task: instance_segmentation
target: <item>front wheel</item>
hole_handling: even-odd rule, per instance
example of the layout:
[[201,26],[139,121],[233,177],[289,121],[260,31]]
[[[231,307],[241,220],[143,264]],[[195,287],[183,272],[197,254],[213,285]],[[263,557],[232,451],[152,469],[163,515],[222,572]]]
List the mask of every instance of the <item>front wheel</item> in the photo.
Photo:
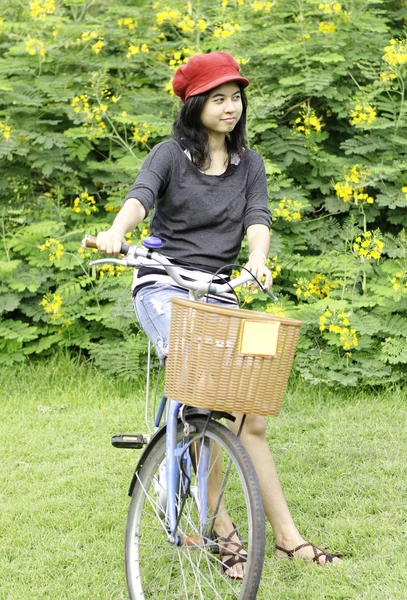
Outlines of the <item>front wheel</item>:
[[[171,544],[167,515],[167,507],[163,506],[159,489],[162,479],[160,472],[165,456],[165,435],[156,439],[146,459],[137,474],[128,515],[125,548],[126,572],[130,600],[156,600],[160,598],[167,600],[194,599],[231,599],[249,600],[255,598],[260,580],[264,558],[265,528],[262,498],[257,477],[249,456],[238,438],[224,426],[214,421],[207,422],[205,417],[194,416],[188,420],[192,430],[186,438],[182,424],[178,425],[177,440],[178,468],[177,514],[179,519],[177,535],[180,545]],[[224,517],[226,512],[236,529],[247,554],[244,579],[236,582],[225,575],[217,541],[211,526],[213,516]],[[200,448],[204,446],[202,436],[204,429],[206,446],[210,448],[210,461],[204,478],[200,466]],[[207,486],[209,478],[209,497],[207,515],[200,514],[200,488]],[[186,464],[189,460],[190,469]]]

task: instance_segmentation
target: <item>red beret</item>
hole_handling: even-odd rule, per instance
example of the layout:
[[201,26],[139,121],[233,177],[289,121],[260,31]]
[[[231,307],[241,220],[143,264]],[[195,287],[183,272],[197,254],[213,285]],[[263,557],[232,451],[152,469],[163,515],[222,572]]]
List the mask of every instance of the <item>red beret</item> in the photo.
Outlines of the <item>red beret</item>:
[[214,53],[202,54],[193,56],[188,59],[187,63],[178,68],[176,72],[172,83],[174,92],[184,103],[191,96],[205,92],[215,88],[227,82],[234,81],[241,83],[244,88],[249,85],[249,80],[240,75],[240,69],[239,65],[231,55],[225,52],[212,52]]

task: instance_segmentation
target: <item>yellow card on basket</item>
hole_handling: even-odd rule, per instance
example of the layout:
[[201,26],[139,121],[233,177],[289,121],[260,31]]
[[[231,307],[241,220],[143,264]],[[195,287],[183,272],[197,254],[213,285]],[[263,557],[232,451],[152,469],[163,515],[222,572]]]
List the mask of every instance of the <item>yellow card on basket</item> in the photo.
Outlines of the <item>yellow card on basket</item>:
[[240,354],[260,356],[275,356],[277,353],[277,348],[280,322],[270,322],[246,320],[242,320],[240,336]]

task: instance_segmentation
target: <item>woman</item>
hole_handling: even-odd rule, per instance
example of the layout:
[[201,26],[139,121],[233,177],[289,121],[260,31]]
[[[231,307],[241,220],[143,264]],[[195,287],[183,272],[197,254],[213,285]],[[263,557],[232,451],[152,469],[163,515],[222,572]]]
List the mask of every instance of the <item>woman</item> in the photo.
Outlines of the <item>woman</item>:
[[[192,57],[177,70],[173,82],[174,93],[183,101],[183,107],[173,126],[174,138],[156,146],[148,156],[120,211],[116,217],[111,229],[98,235],[97,242],[99,249],[108,253],[118,253],[126,233],[134,229],[154,206],[150,233],[164,240],[161,251],[182,268],[188,266],[194,269],[193,276],[208,280],[224,265],[234,263],[246,233],[250,258],[246,266],[267,288],[271,286],[272,276],[265,264],[269,249],[270,217],[264,162],[259,155],[245,146],[246,100],[244,90],[250,82],[240,75],[238,63],[225,51]],[[303,539],[295,526],[284,497],[265,435],[266,423],[263,417],[248,416],[240,437],[255,466],[262,490],[266,514],[273,528],[276,539],[276,553],[279,558],[298,557],[311,560],[321,565],[330,562],[340,562],[338,557],[325,553]],[[160,358],[166,357],[170,316],[170,296],[187,297],[187,292],[173,285],[172,280],[160,269],[152,265],[136,272],[133,289],[136,312],[141,325],[154,344]],[[222,555],[226,575],[232,578],[241,578],[244,572],[245,552],[227,514],[216,520],[216,531],[225,548]],[[229,427],[237,433],[240,419]]]

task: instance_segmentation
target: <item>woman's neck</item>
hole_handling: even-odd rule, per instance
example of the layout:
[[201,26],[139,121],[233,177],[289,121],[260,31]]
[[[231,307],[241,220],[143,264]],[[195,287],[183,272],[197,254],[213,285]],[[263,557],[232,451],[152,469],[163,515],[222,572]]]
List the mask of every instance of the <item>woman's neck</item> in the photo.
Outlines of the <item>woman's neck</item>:
[[226,138],[225,134],[214,134],[208,132],[208,146],[210,155],[215,155],[225,151],[227,147],[226,144]]
[[205,163],[201,169],[206,175],[221,175],[227,170],[229,161],[229,156],[226,141],[226,136],[222,135],[216,136],[208,135],[208,147],[209,153],[205,162]]

